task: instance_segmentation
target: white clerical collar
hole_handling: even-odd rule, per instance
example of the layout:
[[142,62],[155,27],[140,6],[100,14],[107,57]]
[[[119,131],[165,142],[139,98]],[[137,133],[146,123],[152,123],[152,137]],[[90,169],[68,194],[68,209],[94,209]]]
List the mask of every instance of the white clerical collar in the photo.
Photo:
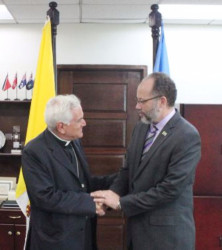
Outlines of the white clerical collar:
[[57,136],[53,131],[48,128],[49,131],[59,140],[63,142],[65,142],[65,146],[68,146],[71,141],[65,140]]

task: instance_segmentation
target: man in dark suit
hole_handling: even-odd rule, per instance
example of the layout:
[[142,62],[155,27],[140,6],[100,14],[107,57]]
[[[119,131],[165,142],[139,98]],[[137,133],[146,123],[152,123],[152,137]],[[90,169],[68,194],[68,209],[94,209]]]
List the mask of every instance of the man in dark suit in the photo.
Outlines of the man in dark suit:
[[128,249],[139,250],[195,250],[195,227],[193,215],[193,186],[196,167],[200,159],[201,153],[201,143],[199,134],[195,127],[181,117],[177,110],[174,107],[177,91],[174,82],[166,75],[162,73],[153,73],[143,80],[138,87],[137,92],[137,101],[136,108],[141,119],[134,129],[131,141],[127,151],[125,165],[120,171],[118,176],[111,187],[109,191],[98,191],[91,194],[96,202],[101,202],[115,209],[121,209],[127,217],[127,227]]
[[86,124],[83,114],[79,99],[73,95],[60,95],[49,100],[45,112],[45,119],[47,126],[46,130],[26,145],[23,151],[22,160],[22,168],[27,190],[31,205],[30,224],[26,249],[33,250],[93,250],[97,249],[95,239],[95,214],[103,215],[104,211],[100,206],[95,204],[89,193],[94,190],[109,188],[115,175],[104,177],[94,177],[90,176],[88,166],[79,140],[83,135],[83,128]]

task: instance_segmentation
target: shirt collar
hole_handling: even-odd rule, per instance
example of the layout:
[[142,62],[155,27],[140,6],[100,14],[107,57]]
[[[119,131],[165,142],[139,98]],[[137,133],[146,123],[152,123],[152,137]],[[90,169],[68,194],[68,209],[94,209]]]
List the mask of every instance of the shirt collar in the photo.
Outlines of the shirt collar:
[[48,129],[52,135],[54,135],[65,147],[68,146],[71,141],[66,140],[62,139],[58,136],[51,130],[48,128]]
[[169,120],[173,117],[176,112],[174,108],[171,112],[158,123],[155,125],[158,129],[160,132],[162,130]]

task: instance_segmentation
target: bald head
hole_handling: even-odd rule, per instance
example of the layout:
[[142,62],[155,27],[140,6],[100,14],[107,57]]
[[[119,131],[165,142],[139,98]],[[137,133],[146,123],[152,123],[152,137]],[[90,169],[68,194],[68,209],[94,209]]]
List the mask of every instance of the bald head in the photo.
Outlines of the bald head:
[[144,93],[149,94],[153,92],[154,83],[154,79],[152,78],[147,78],[149,77],[145,78],[144,78],[140,84],[139,83],[138,89],[142,90]]

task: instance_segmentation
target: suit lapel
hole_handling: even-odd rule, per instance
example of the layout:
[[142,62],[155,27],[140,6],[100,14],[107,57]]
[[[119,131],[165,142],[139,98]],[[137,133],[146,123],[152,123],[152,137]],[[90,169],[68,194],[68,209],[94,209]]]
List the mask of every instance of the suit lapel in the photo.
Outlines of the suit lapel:
[[70,160],[64,151],[64,150],[58,148],[54,148],[53,152],[52,152],[54,157],[55,157],[56,160],[60,162],[60,164],[61,164],[71,172],[78,178],[77,172],[77,168],[75,160],[72,164]]
[[[177,111],[176,113],[171,119],[164,127],[160,132],[158,136],[152,145],[149,150],[146,154],[143,160],[140,164],[141,165],[137,165],[137,168],[134,176],[133,179],[136,179],[141,173],[148,164],[148,163],[152,157],[155,151],[157,151],[164,141],[168,139],[172,133],[176,122],[180,117],[179,113]],[[141,158],[141,153],[139,158]]]
[[137,136],[136,134],[135,151],[135,161],[133,165],[134,169],[134,171],[133,172],[138,169],[140,163],[141,157],[143,150],[145,140],[147,132],[149,128],[149,125],[142,123],[140,127],[139,128],[139,132]]
[[68,157],[65,152],[59,144],[54,136],[47,130],[45,130],[45,135],[47,142],[48,147],[51,149],[53,156],[61,165],[67,169],[78,178],[76,169],[77,170],[76,166],[71,163]]

